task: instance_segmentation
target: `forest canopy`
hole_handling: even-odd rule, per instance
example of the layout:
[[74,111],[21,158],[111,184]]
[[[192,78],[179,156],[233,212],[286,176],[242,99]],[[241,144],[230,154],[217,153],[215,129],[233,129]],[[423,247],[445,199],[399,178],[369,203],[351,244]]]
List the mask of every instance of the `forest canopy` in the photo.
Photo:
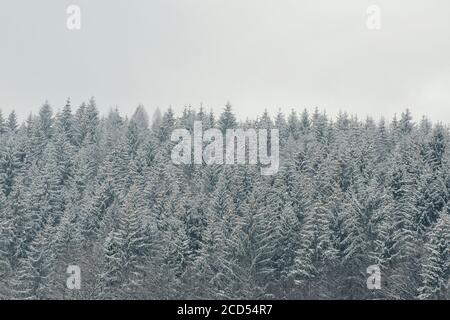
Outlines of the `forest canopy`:
[[[19,123],[14,112],[5,118],[0,112],[0,299],[370,299],[449,299],[450,249],[450,226],[449,204],[450,178],[449,130],[447,125],[432,123],[425,117],[415,122],[408,110],[390,120],[359,119],[343,112],[333,119],[318,110],[293,110],[287,115],[280,112],[273,118],[265,111],[256,120],[238,121],[229,103],[218,116],[206,110],[187,107],[179,117],[170,109],[155,113],[150,121],[143,106],[139,106],[130,118],[122,116],[117,108],[100,117],[94,98],[74,109],[69,102],[55,113],[47,102],[23,123]],[[280,169],[273,176],[261,176],[258,167],[246,165],[175,165],[169,156],[174,145],[169,136],[176,127],[192,130],[194,121],[202,121],[204,128],[233,128],[278,129],[280,137]],[[82,275],[81,290],[71,290],[66,287],[68,265],[79,265]],[[381,271],[381,290],[368,290],[366,268],[377,264]]]

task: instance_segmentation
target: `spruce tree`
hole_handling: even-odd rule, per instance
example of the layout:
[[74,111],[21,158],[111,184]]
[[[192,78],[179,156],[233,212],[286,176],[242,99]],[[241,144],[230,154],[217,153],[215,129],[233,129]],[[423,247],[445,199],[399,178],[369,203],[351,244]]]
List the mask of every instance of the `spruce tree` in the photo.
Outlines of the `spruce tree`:
[[422,285],[419,289],[419,299],[449,299],[450,297],[449,285],[450,271],[450,254],[449,250],[450,246],[450,217],[447,211],[442,211],[438,220],[429,235],[429,238],[425,246],[426,252],[422,264],[422,271],[421,273]]

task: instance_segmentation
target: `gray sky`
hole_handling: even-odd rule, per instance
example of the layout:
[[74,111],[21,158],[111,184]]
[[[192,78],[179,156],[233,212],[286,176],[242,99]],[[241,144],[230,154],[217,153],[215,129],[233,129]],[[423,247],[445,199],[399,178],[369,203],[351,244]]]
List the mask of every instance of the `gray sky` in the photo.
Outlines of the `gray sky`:
[[[136,0],[127,1],[95,0],[13,0],[0,0],[0,108],[6,114],[14,108],[22,119],[30,112],[35,112],[47,98],[55,109],[60,108],[69,95],[76,106],[94,94],[102,113],[117,105],[123,113],[130,114],[140,102],[152,113],[156,106],[164,109],[171,105],[178,112],[187,104],[197,107],[201,104],[218,112],[229,99],[240,118],[255,117],[266,108],[274,115],[279,108],[287,112],[292,108],[318,107],[333,115],[340,109],[363,116],[390,116],[409,107],[415,115],[428,114],[432,120],[450,122],[450,2],[446,0],[372,0]],[[66,9],[71,3],[81,7],[81,30],[70,31],[66,27]],[[382,10],[381,30],[367,30],[367,6],[377,4]]]

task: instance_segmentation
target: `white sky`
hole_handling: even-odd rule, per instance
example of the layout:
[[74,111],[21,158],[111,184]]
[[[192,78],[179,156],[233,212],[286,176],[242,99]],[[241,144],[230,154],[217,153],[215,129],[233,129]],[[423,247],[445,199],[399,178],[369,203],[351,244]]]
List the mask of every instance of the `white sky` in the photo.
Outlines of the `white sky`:
[[[13,0],[0,0],[0,107],[5,115],[14,108],[22,120],[29,112],[35,112],[47,98],[55,110],[63,105],[69,95],[76,106],[94,94],[102,113],[117,105],[124,114],[131,114],[141,102],[151,115],[156,106],[164,109],[171,105],[180,112],[187,103],[197,108],[200,103],[217,113],[229,99],[240,118],[255,117],[266,108],[274,115],[279,108],[287,112],[293,107],[300,109],[318,107],[333,115],[340,109],[365,117],[368,113],[376,118],[382,114],[389,117],[409,107],[415,115],[428,114],[431,119],[450,123],[450,2],[446,0],[342,0],[113,0]],[[66,7],[71,4],[80,5],[82,17],[81,31],[69,31],[66,27]],[[382,28],[377,32],[366,28],[366,8],[372,4],[378,5],[382,11]]]

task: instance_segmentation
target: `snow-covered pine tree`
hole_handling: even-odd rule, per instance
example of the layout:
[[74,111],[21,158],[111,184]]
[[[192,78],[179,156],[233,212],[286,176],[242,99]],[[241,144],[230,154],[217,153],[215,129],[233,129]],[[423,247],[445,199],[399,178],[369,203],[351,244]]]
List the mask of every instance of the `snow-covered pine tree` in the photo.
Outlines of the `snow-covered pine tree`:
[[221,114],[218,120],[217,126],[225,133],[226,129],[231,129],[236,127],[237,123],[236,118],[232,110],[232,106],[228,101],[225,106],[224,110]]
[[146,243],[145,239],[145,231],[141,213],[137,206],[137,198],[139,194],[136,188],[132,187],[123,205],[120,209],[118,215],[118,220],[115,228],[111,230],[104,244],[104,269],[102,275],[102,279],[105,283],[105,287],[104,292],[107,298],[139,298],[143,296],[141,292],[145,274],[145,263],[148,251],[147,248],[150,244]]
[[14,110],[9,114],[8,119],[6,125],[9,133],[15,134],[17,132],[18,128],[18,123],[16,114]]
[[14,297],[20,299],[30,299],[35,300],[50,299],[54,298],[55,290],[54,257],[52,239],[53,227],[49,224],[40,230],[39,234],[35,238],[27,249],[26,256],[20,259],[18,267],[11,282],[11,287]]
[[6,299],[10,293],[9,290],[9,284],[12,274],[13,268],[12,264],[13,244],[13,218],[11,210],[8,204],[5,196],[0,191],[0,299]]
[[18,145],[16,140],[10,137],[6,138],[5,137],[0,145],[0,188],[4,195],[7,196],[11,193],[12,189],[17,177],[20,173],[21,168],[22,164],[20,160],[20,153],[17,149]]
[[4,118],[3,115],[2,111],[0,109],[0,136],[4,134],[5,132],[6,134],[6,123]]
[[428,237],[428,240],[425,246],[426,252],[423,258],[421,275],[422,285],[419,289],[419,299],[450,299],[450,289],[449,287],[450,271],[450,216],[446,210],[443,210],[438,220],[432,229]]

